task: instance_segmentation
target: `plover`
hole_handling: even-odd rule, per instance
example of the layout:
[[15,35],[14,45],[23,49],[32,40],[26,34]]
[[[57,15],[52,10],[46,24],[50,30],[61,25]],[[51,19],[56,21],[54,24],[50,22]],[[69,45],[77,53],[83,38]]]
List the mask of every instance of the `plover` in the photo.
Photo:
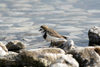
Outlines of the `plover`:
[[54,30],[45,25],[43,25],[41,26],[39,32],[40,30],[42,34],[43,32],[43,38],[46,40],[51,42],[52,41],[56,41],[54,42],[59,41],[66,41],[67,39],[67,37],[61,35]]

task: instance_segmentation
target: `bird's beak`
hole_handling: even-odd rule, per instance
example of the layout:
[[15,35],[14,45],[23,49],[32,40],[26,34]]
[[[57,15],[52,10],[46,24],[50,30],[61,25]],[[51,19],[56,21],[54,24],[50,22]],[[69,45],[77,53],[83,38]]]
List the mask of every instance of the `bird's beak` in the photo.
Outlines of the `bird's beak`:
[[42,29],[39,29],[39,31],[42,31]]

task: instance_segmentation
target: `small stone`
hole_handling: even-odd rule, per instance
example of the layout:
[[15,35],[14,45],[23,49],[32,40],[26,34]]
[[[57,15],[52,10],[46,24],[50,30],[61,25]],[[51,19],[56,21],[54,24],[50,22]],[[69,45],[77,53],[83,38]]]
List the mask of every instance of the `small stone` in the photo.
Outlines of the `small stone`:
[[74,41],[69,39],[66,40],[68,41],[55,41],[57,42],[53,41],[51,42],[50,47],[53,47],[60,48],[66,51],[71,49],[75,48]]
[[17,40],[9,42],[8,43],[6,46],[9,52],[10,51],[18,52],[26,47],[25,46],[22,42],[21,42]]

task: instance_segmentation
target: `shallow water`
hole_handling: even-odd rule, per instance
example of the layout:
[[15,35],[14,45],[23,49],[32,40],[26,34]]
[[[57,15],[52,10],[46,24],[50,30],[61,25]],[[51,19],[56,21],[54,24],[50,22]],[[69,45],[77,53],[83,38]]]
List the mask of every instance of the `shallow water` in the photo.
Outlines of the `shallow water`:
[[40,26],[44,24],[47,25],[52,28],[58,32],[63,35],[65,35],[69,37],[74,40],[76,45],[83,46],[87,46],[88,44],[88,35],[87,35],[89,28],[91,28],[93,26],[100,26],[100,1],[98,0],[0,0],[0,36],[0,41],[4,42],[5,44],[8,42],[12,40],[20,40],[23,42],[27,45],[27,49],[33,48],[48,47],[49,45],[49,43],[43,40],[43,39],[40,32],[38,31]]

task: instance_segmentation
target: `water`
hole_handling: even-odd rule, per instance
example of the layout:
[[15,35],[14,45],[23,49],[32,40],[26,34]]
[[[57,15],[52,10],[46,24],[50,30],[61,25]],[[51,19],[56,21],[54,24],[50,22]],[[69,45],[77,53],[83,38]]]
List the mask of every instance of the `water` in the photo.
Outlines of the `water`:
[[98,0],[0,0],[0,41],[4,42],[5,44],[10,41],[15,40],[20,40],[26,44],[27,45],[27,49],[33,48],[48,47],[49,45],[49,43],[43,40],[43,39],[40,32],[38,31],[40,26],[44,24],[47,25],[52,28],[58,32],[63,35],[65,35],[69,37],[74,40],[76,45],[81,46],[87,46],[88,44],[88,30],[93,26],[100,26],[100,1]]

